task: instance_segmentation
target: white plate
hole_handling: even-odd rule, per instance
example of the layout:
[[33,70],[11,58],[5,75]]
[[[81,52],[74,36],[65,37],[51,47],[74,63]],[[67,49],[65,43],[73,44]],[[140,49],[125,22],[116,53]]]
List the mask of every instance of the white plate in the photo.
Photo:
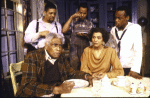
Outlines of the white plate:
[[63,82],[71,81],[74,81],[75,85],[73,88],[78,88],[87,87],[89,84],[89,82],[85,80],[81,79],[70,79]]
[[87,32],[78,32],[81,33],[89,33]]
[[88,31],[74,31],[77,33],[88,33]]

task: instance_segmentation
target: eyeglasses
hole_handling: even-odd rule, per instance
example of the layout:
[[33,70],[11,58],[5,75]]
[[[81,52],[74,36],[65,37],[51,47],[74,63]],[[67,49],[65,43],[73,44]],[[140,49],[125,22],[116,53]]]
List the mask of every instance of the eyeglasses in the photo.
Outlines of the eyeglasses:
[[64,45],[55,43],[50,45],[53,45],[51,46],[62,48],[62,46]]

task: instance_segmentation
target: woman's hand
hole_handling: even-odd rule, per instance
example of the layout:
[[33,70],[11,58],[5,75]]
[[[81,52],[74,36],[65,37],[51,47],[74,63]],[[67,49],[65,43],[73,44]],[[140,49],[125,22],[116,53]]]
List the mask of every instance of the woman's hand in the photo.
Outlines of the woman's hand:
[[98,79],[102,79],[105,75],[106,74],[101,72],[99,73],[94,73],[92,76],[93,78]]

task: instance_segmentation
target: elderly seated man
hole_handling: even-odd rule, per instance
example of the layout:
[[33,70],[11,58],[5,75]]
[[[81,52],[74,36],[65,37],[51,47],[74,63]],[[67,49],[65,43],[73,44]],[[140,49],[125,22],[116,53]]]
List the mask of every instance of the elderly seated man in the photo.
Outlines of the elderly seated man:
[[64,93],[68,93],[71,92],[72,89],[75,84],[73,83],[75,82],[63,82],[66,80],[72,78],[78,78],[88,80],[91,85],[92,83],[92,77],[88,74],[84,72],[78,70],[74,70],[71,66],[70,68],[69,60],[68,62],[61,53],[62,51],[62,43],[64,42],[64,38],[61,35],[53,33],[49,33],[46,37],[45,43],[45,47],[28,53],[26,56],[22,65],[22,71],[23,73],[20,87],[19,88],[17,94],[17,96],[22,97],[22,96],[27,97],[35,97],[52,94],[56,95]]

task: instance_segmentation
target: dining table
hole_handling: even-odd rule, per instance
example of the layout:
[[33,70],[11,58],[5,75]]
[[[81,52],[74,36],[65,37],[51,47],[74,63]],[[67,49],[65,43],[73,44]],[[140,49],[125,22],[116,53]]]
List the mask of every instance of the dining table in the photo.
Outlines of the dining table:
[[[94,88],[90,86],[86,87],[73,88],[71,92],[69,93],[67,93],[61,94],[61,97],[149,97],[150,95],[150,78],[148,77],[144,77],[141,79],[136,79],[130,76],[125,76],[126,79],[129,85],[125,86],[119,86],[113,85],[113,82],[118,80],[116,79],[118,78],[110,78],[111,85],[109,86],[111,87],[107,87],[104,89],[99,90],[99,92],[97,93],[94,92]],[[130,93],[130,87],[132,83],[134,83],[136,88],[138,88],[139,83],[142,83],[146,88],[145,92],[142,94],[137,93],[133,94]]]

